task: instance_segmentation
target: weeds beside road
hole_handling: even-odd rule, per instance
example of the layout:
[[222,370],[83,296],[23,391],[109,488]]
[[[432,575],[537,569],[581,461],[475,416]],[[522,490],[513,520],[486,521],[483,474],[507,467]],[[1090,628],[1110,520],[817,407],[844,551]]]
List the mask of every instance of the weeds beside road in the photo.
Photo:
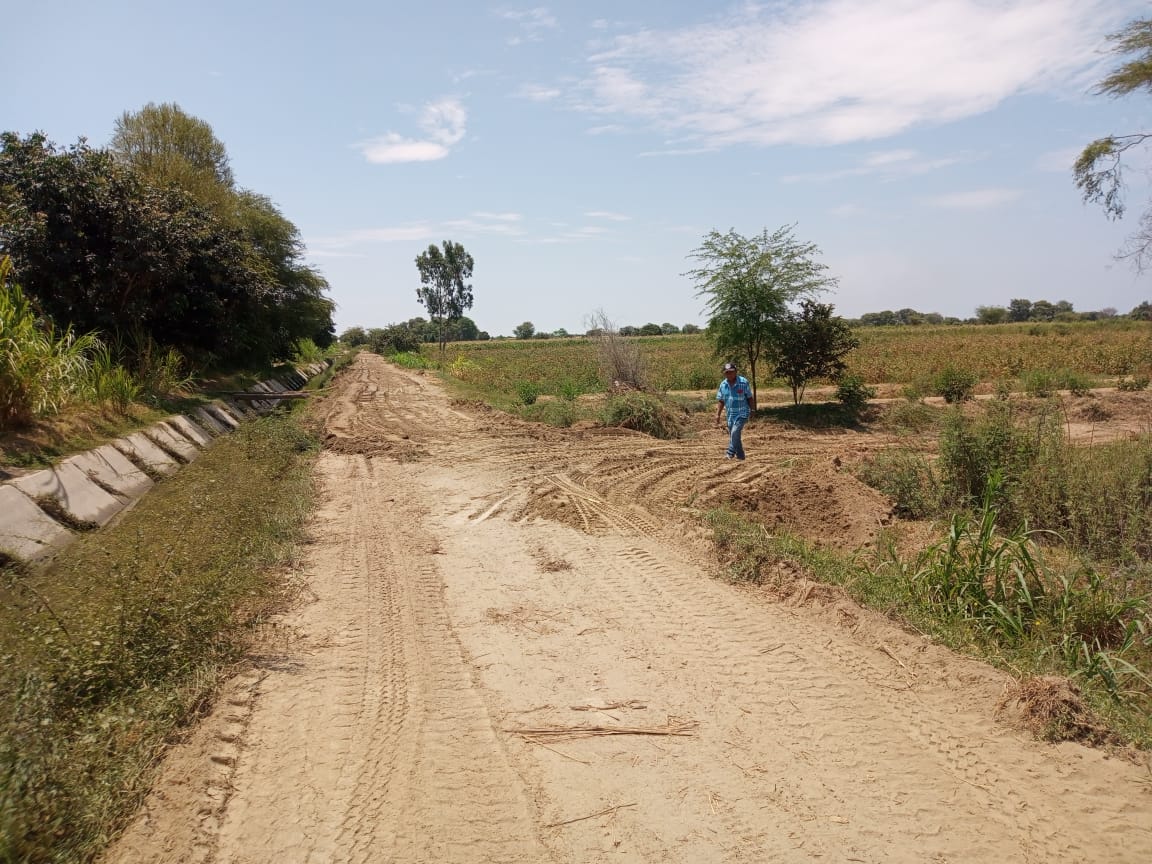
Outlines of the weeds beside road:
[[0,710],[0,862],[89,861],[146,792],[160,748],[206,699],[283,594],[273,569],[289,559],[311,501],[310,465],[316,448],[314,439],[301,430],[296,414],[279,413],[243,425],[152,491],[117,524],[80,539],[42,572],[6,571],[0,593],[0,689],[7,695]]

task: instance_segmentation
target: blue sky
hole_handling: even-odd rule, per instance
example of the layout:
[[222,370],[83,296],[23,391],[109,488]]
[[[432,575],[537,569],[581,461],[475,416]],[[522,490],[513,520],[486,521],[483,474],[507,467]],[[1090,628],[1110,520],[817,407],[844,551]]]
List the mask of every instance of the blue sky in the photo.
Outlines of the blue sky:
[[504,336],[525,319],[541,330],[583,331],[586,316],[599,309],[618,324],[703,323],[687,257],[711,228],[751,234],[795,223],[797,239],[817,244],[840,288],[825,298],[847,317],[902,306],[968,318],[977,305],[1005,305],[1012,297],[1071,301],[1076,309],[1129,308],[1152,296],[1148,279],[1113,260],[1148,196],[1141,165],[1130,173],[1132,213],[1118,224],[1080,202],[1069,168],[1078,150],[1095,137],[1150,128],[1148,97],[1108,100],[1091,89],[1114,62],[1104,37],[1150,9],[1130,0],[827,0],[763,3],[560,1],[544,5],[467,2],[258,2],[203,0],[196,4],[67,0],[6,8],[0,40],[0,127],[25,133],[41,130],[58,143],[107,143],[118,115],[153,102],[174,102],[211,125],[228,150],[237,184],[269,196],[301,230],[312,262],[331,282],[338,326],[379,326],[418,315],[416,255],[432,242],[460,241],[475,258],[473,318],[481,328]]

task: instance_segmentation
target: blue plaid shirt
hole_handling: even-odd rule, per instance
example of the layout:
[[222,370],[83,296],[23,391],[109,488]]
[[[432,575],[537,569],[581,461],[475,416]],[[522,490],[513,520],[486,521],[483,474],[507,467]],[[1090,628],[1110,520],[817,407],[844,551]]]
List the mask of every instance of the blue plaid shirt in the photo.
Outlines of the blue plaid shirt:
[[750,417],[750,405],[749,401],[752,397],[752,389],[748,379],[738,375],[734,383],[730,385],[727,379],[723,380],[717,390],[716,400],[725,403],[726,416],[728,420]]

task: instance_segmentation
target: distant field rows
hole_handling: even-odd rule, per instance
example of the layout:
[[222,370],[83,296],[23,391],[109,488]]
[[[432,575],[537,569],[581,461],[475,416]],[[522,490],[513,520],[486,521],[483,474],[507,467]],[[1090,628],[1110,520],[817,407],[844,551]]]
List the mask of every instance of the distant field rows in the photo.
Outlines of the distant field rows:
[[[1102,322],[980,326],[863,328],[855,332],[862,344],[849,358],[849,370],[862,376],[868,384],[921,384],[950,364],[976,373],[983,382],[1014,379],[1026,372],[1041,370],[1070,370],[1104,379],[1124,375],[1152,375],[1152,323],[1122,320]],[[453,375],[484,390],[513,393],[525,383],[535,385],[542,393],[589,392],[608,384],[600,372],[595,341],[579,338],[451,343],[444,358]],[[696,390],[717,385],[720,365],[704,335],[633,337],[643,353],[650,385],[662,390]],[[423,354],[430,359],[436,358],[436,347],[424,346]],[[762,372],[759,384],[771,384]]]

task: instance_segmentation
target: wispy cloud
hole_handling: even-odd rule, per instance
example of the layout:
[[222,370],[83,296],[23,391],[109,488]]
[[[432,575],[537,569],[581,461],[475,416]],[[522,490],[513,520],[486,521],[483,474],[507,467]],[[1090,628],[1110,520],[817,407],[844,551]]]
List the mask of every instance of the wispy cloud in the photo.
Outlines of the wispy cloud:
[[1050,151],[1038,156],[1035,163],[1036,168],[1041,171],[1057,173],[1071,173],[1073,164],[1082,151],[1082,146]]
[[531,83],[522,85],[515,91],[514,95],[518,97],[538,102],[547,102],[555,100],[561,96],[562,92],[559,88],[540,85]]
[[936,207],[949,209],[982,210],[995,208],[1012,202],[1021,197],[1021,190],[1005,188],[988,188],[944,195],[931,198],[928,203]]
[[616,222],[630,221],[632,217],[622,214],[610,211],[587,211],[584,215],[589,218],[606,220]]
[[814,182],[821,183],[831,182],[855,176],[877,176],[888,180],[925,174],[948,166],[971,161],[976,157],[972,154],[965,154],[933,158],[924,157],[914,150],[901,149],[870,153],[854,165],[825,172],[785,175],[780,178],[781,182],[788,183]]
[[500,235],[510,237],[522,237],[525,233],[522,214],[509,212],[501,213],[478,211],[465,217],[436,221],[420,221],[391,226],[353,230],[317,239],[309,244],[309,253],[318,257],[353,257],[353,253],[346,250],[361,249],[366,246],[401,242],[407,243],[441,239],[447,234],[464,237],[476,237],[484,235]]
[[540,41],[545,31],[554,29],[558,27],[558,20],[547,7],[535,7],[530,9],[520,10],[498,9],[495,14],[499,17],[517,24],[519,28],[519,34],[510,37],[506,40],[507,44],[514,46],[525,43]]
[[461,102],[457,98],[446,97],[427,104],[422,110],[418,123],[423,136],[419,138],[407,138],[393,131],[360,144],[361,152],[369,162],[380,164],[435,161],[446,157],[452,148],[464,138],[466,131],[467,113]]
[[703,25],[676,30],[644,30],[614,37],[608,48],[590,57],[590,70],[575,97],[577,108],[603,115],[628,117],[674,135],[674,148],[783,143],[828,144],[885,138],[919,125],[946,123],[990,110],[1012,96],[1028,92],[1082,90],[1098,71],[1102,35],[1119,28],[1125,12],[1115,0],[958,0],[801,0],[792,4],[744,4],[731,14]]

